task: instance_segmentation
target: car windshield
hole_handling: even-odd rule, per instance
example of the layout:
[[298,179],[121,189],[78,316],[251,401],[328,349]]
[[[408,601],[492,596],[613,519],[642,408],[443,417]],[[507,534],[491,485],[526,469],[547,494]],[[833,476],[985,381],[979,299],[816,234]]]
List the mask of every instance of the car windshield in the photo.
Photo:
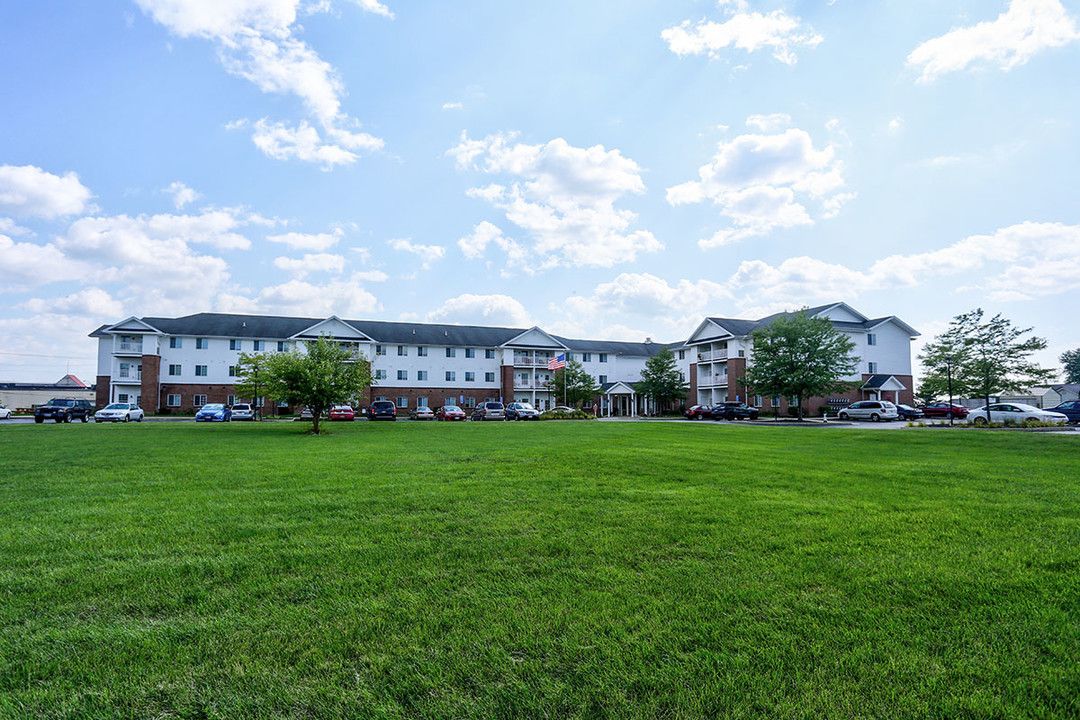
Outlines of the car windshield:
[[50,404],[54,406],[63,407],[71,407],[75,404],[73,400],[63,400],[58,399],[50,401]]
[[459,406],[448,406],[444,408],[444,412],[462,412]]
[[248,410],[250,409],[249,405],[245,404],[238,404],[233,406],[234,410]]
[[202,407],[202,411],[207,412],[218,412],[224,409],[224,405],[220,404],[207,404]]
[[517,407],[518,409],[523,410],[534,410],[533,406],[529,403],[519,403]]
[[103,409],[110,410],[124,410],[128,409],[127,404],[118,403],[114,403],[107,406]]

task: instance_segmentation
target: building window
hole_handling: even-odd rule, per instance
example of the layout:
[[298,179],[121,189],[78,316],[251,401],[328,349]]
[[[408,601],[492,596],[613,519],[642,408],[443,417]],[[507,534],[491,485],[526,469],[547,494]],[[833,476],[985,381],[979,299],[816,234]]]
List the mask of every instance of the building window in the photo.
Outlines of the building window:
[[475,398],[471,397],[466,397],[464,400],[464,406],[467,408],[474,408],[476,404]]
[[197,394],[193,396],[193,405],[196,407],[201,407],[207,403],[207,396],[204,394]]
[[789,407],[798,407],[799,405],[799,400],[797,396],[792,396],[789,400]]
[[582,353],[582,362],[591,362],[591,353]]
[[417,357],[428,357],[428,348],[424,346],[417,346]]
[[253,340],[253,351],[258,352],[263,351],[265,347],[265,341],[259,340]]
[[404,396],[399,396],[397,399],[397,407],[402,408],[408,408],[408,398]]
[[780,408],[780,396],[773,396],[770,400],[770,408]]
[[417,408],[428,408],[428,397],[417,397]]
[[445,381],[456,381],[456,371],[446,371],[445,376]]
[[238,366],[234,365],[230,365],[228,371],[228,377],[236,377],[238,373]]
[[182,348],[182,338],[178,337],[170,337],[169,346],[172,349],[178,349]]
[[444,405],[452,406],[457,404],[457,398],[451,397],[445,397],[444,400]]
[[181,394],[168,394],[166,403],[167,407],[179,407],[181,404]]
[[408,370],[397,370],[397,380],[408,380]]
[[744,349],[740,349],[739,351],[738,349],[738,357],[743,358],[745,358],[745,351]]
[[260,408],[264,407],[264,403],[265,399],[264,397],[257,397],[254,403],[253,404]]
[[238,351],[242,350],[242,341],[238,339],[230,339],[230,350],[234,351]]
[[126,393],[120,393],[117,397],[117,401],[121,403],[127,403],[128,401],[128,394]]
[[169,376],[178,376],[182,375],[182,366],[178,364],[169,364]]
[[456,357],[456,348],[450,347],[446,347],[446,358],[452,358]]
[[386,350],[384,346],[382,345],[376,345],[376,354],[377,356],[381,356],[386,355]]
[[493,349],[485,349],[485,358],[488,359],[495,359],[495,350]]
[[387,401],[387,397],[383,396],[377,396],[373,399],[377,402],[380,402]]
[[423,370],[421,371],[417,371],[417,381],[428,381],[428,371]]
[[752,405],[759,408],[763,406],[762,399],[762,395],[754,395]]
[[606,384],[608,381],[608,376],[606,375],[599,375],[598,378],[598,382],[601,384]]
[[475,348],[465,348],[465,357],[468,359],[475,359]]
[[237,400],[235,395],[228,395],[227,398],[227,405],[232,406],[236,404]]
[[397,356],[408,356],[407,347],[402,345],[397,345]]
[[387,375],[387,371],[384,369],[375,369],[375,375],[374,380],[381,380],[386,379]]
[[870,374],[876,374],[878,371],[878,364],[875,362],[868,362],[868,369]]
[[196,349],[201,350],[208,349],[208,339],[204,338],[196,338]]
[[195,375],[198,377],[203,377],[207,376],[208,365],[195,365]]
[[602,363],[607,363],[608,361],[608,354],[606,353],[599,353],[599,362]]
[[565,352],[566,359],[569,363],[569,361],[573,361],[574,359],[573,353],[567,352],[566,354]]
[[468,382],[475,382],[475,372],[466,372],[465,375],[465,381]]
[[282,353],[289,351],[289,345],[287,341],[277,341],[277,352]]
[[870,346],[876,346],[877,344],[876,334],[870,332],[867,336],[867,344]]
[[485,382],[490,383],[495,382],[495,372],[485,372]]

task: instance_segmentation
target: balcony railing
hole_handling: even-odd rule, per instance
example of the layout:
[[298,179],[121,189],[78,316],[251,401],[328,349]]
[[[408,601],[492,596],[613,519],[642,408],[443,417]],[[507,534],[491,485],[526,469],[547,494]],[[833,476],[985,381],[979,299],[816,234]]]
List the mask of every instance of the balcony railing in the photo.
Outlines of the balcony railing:
[[699,362],[709,362],[717,360],[725,360],[728,356],[728,350],[718,350],[716,351],[710,351],[699,353],[698,356]]
[[720,375],[703,376],[699,377],[698,387],[702,388],[709,387],[720,387],[728,385],[728,374],[724,374]]
[[118,380],[126,380],[134,382],[141,382],[141,372],[124,371],[120,371],[117,376]]
[[143,342],[118,342],[117,345],[116,352],[131,353],[136,353],[141,354],[143,349]]
[[514,364],[518,366],[542,367],[546,367],[550,359],[546,357],[518,356],[514,356]]

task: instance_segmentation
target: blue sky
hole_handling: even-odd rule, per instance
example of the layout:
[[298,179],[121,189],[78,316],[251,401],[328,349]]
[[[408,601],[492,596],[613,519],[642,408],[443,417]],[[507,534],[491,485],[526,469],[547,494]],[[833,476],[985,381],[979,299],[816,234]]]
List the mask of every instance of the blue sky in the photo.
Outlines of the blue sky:
[[61,0],[0,5],[0,380],[51,381],[68,371],[94,378],[94,344],[85,335],[100,324],[128,317],[218,311],[530,326],[582,338],[683,340],[704,315],[753,318],[779,310],[842,300],[871,316],[897,315],[931,339],[953,316],[979,306],[1030,327],[1050,342],[1044,364],[1080,344],[1080,185],[1076,178],[1080,149],[1080,5],[1074,0],[613,1],[524,3],[347,0]]

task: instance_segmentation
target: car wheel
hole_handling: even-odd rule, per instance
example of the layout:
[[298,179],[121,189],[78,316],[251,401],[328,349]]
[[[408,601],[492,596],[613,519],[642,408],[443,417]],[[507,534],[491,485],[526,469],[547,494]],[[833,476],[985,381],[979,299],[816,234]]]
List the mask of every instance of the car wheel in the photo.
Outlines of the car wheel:
[[130,420],[130,414],[124,416],[124,423],[128,423]]
[[845,412],[841,412],[839,415],[840,420],[841,420],[845,421],[849,419],[849,415]]
[[40,417],[35,417],[34,419],[35,423],[37,423],[39,424],[44,422],[44,418]]
[[88,422],[88,418],[89,419],[87,415],[83,415],[81,419],[82,422],[84,423]]
[[878,414],[875,413],[871,415],[871,418],[872,422],[879,422],[881,418]]
[[974,424],[979,425],[986,425],[988,421],[985,417],[979,416],[981,417],[976,417],[973,421]]
[[136,421],[141,423],[143,420],[144,415],[140,415]]
[[946,413],[945,418],[950,420],[954,419],[954,415],[953,412],[950,412]]
[[734,413],[730,413],[725,416],[725,419],[729,421],[733,421],[736,419]]

